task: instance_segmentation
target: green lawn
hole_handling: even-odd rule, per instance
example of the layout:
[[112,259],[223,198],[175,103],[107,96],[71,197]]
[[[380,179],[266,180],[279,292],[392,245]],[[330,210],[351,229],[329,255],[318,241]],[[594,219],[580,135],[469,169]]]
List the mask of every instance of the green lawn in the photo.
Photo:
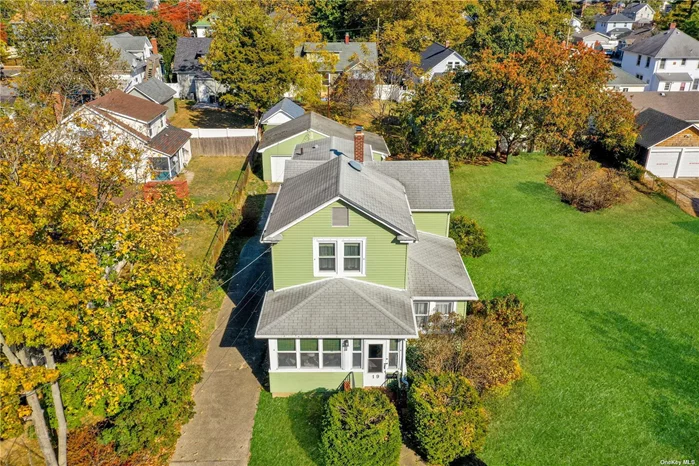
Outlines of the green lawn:
[[[699,274],[699,219],[691,218],[669,201],[636,193],[631,202],[600,213],[583,214],[560,202],[554,191],[545,184],[545,176],[560,159],[536,155],[514,157],[508,165],[466,166],[455,169],[452,180],[457,213],[472,216],[485,228],[493,251],[478,259],[467,259],[467,267],[481,298],[516,292],[528,306],[529,330],[523,361],[524,377],[505,394],[486,400],[492,419],[486,447],[480,456],[489,466],[555,464],[654,465],[665,459],[699,459]],[[317,407],[304,394],[286,399],[272,399],[268,393],[261,394],[252,440],[252,465],[318,464],[317,444],[320,425]]]
[[170,123],[176,127],[185,128],[252,128],[254,124],[254,117],[248,112],[232,109],[206,108],[193,108],[195,102],[186,100],[176,99],[177,105],[177,111],[170,119]]
[[481,456],[488,465],[593,464],[659,464],[662,459],[699,459],[699,265],[699,222],[663,199],[636,194],[632,202],[600,213],[583,214],[558,201],[556,194],[545,183],[545,176],[558,160],[532,155],[515,158],[509,165],[465,166],[457,169],[452,178],[457,213],[473,216],[486,230],[493,251],[478,259],[467,260],[467,267],[481,298],[516,292],[527,305],[529,329],[523,364],[525,376],[505,398],[489,400],[492,420],[486,447]]

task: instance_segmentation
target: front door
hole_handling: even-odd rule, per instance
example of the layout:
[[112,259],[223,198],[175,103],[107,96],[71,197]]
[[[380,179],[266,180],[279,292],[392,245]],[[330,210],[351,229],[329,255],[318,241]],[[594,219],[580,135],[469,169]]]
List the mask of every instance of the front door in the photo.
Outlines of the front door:
[[366,345],[366,359],[364,381],[364,386],[381,386],[385,381],[385,370],[387,359],[386,342],[382,340],[367,340]]

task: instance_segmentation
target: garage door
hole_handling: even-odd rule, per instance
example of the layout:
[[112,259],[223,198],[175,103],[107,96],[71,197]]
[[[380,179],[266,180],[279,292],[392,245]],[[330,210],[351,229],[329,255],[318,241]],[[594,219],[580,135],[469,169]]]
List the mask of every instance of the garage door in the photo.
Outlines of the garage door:
[[678,170],[678,177],[699,177],[699,148],[695,149],[684,149]]
[[680,149],[660,149],[654,148],[651,149],[646,167],[650,172],[659,177],[674,177],[676,167],[680,152]]
[[284,177],[284,173],[285,161],[292,159],[290,157],[271,156],[271,176],[272,182],[282,182]]

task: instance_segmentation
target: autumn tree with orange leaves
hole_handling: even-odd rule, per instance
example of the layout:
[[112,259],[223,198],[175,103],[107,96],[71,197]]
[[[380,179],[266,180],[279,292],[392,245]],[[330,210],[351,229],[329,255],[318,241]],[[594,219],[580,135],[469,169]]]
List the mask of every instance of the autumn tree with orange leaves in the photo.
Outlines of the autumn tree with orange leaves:
[[478,54],[469,65],[469,72],[463,73],[458,78],[462,84],[461,93],[469,111],[488,115],[499,142],[498,151],[507,154],[539,147],[556,154],[571,154],[578,148],[588,149],[597,144],[618,156],[632,149],[636,137],[633,110],[629,102],[617,93],[605,88],[611,77],[610,64],[602,53],[581,45],[568,45],[550,36],[539,35],[530,47],[523,52],[514,52],[508,55],[499,55],[488,49]]

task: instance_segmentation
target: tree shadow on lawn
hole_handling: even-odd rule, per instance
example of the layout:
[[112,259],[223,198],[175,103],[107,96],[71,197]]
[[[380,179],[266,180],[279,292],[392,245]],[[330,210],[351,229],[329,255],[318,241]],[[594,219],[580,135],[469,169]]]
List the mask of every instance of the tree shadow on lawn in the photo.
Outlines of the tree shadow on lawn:
[[604,313],[590,311],[585,316],[592,327],[611,350],[619,354],[625,363],[625,370],[646,379],[648,390],[648,402],[653,411],[652,430],[658,441],[675,449],[690,458],[699,458],[699,356],[699,350],[693,345],[689,336],[681,331],[672,333],[635,322],[616,312],[611,311]]
[[321,389],[318,389],[311,392],[299,393],[293,395],[288,398],[288,416],[293,427],[292,430],[294,436],[299,445],[307,454],[309,459],[315,464],[321,466],[323,462],[321,443],[322,424],[326,402],[333,392]]
[[544,182],[525,181],[527,182],[521,182],[516,185],[516,189],[520,192],[531,196],[545,198],[550,200],[553,193],[554,195],[554,189]]
[[196,127],[201,128],[252,128],[254,124],[254,118],[252,114],[244,109],[232,108],[192,108],[194,105],[187,105],[187,109],[190,113],[189,118],[190,122]]
[[673,224],[693,234],[698,235],[699,235],[699,219],[696,219],[692,221],[678,222],[673,222]]

